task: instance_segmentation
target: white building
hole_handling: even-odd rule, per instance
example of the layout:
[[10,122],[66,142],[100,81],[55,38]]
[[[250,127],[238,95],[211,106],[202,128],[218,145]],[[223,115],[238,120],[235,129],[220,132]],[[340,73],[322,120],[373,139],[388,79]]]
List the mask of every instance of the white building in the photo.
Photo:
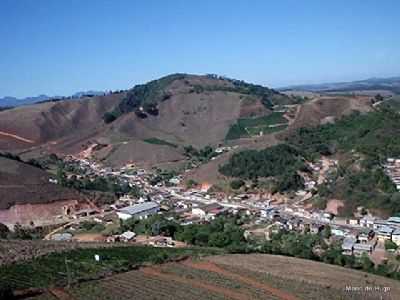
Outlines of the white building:
[[392,234],[392,240],[395,244],[396,242],[396,245],[400,246],[400,229],[396,229]]
[[126,242],[134,240],[134,239],[136,235],[134,232],[131,231],[127,231],[123,233],[119,236],[121,240],[122,241]]
[[156,202],[146,202],[134,205],[123,208],[117,211],[117,214],[120,219],[125,220],[132,218],[141,219],[145,219],[149,216],[155,214],[159,211],[160,207],[159,206]]
[[383,226],[379,228],[377,232],[377,236],[378,240],[390,240],[392,238],[393,228],[392,228],[388,226]]
[[196,216],[202,219],[212,219],[223,211],[223,207],[217,203],[215,202],[207,205],[205,205],[201,207],[192,207],[192,215]]
[[367,215],[365,216],[364,217],[360,219],[360,225],[364,227],[371,228],[375,227],[374,226],[374,223],[376,219],[376,218]]

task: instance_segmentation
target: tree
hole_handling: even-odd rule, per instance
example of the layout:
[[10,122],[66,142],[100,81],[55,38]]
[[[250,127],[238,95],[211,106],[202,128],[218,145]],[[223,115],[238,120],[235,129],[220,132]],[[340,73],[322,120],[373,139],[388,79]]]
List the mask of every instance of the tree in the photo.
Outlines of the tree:
[[376,102],[384,101],[383,100],[383,96],[382,95],[378,93],[378,94],[375,95],[375,98]]
[[108,124],[116,120],[117,117],[112,113],[110,112],[106,112],[103,117],[104,122],[107,124]]
[[232,189],[237,190],[241,188],[245,183],[243,180],[234,180],[230,182],[230,185]]
[[328,239],[330,238],[331,234],[331,227],[329,225],[325,225],[324,228],[321,233],[323,238]]
[[374,264],[370,259],[366,253],[363,253],[360,260],[361,262],[362,269],[367,272],[372,272],[374,269]]
[[10,283],[0,282],[0,299],[9,300],[14,299],[14,295],[12,289],[9,284]]
[[57,179],[58,184],[63,185],[61,186],[65,186],[67,182],[66,176],[64,171],[62,167],[62,166],[59,165],[57,169],[56,177]]
[[0,238],[4,239],[7,238],[10,232],[9,228],[5,225],[2,223],[0,223]]
[[198,185],[198,182],[194,181],[196,180],[190,179],[186,182],[186,188],[189,189],[194,187]]
[[385,240],[385,241],[384,245],[386,250],[396,250],[398,248],[397,244],[390,240]]

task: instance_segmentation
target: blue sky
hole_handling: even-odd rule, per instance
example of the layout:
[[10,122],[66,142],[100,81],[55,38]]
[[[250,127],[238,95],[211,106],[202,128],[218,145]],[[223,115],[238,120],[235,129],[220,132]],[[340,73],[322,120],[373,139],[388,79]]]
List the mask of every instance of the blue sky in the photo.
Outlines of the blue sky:
[[275,87],[298,83],[312,83],[364,79],[369,77],[400,76],[400,1],[371,1],[367,0],[353,1],[288,1],[226,1],[190,0],[174,1],[72,0],[66,1],[48,0],[0,0],[0,96],[32,96],[44,93],[50,95],[68,95],[81,90],[98,90],[123,89],[170,73],[183,72],[200,74],[215,73]]

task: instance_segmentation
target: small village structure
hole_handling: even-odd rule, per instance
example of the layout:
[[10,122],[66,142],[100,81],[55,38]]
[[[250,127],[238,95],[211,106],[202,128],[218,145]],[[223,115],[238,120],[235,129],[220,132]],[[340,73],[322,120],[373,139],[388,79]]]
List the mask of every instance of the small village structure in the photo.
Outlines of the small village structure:
[[155,202],[149,201],[150,202],[146,202],[126,207],[119,209],[117,212],[118,217],[122,220],[127,220],[131,218],[140,219],[145,219],[152,215],[153,215],[159,212],[160,208],[159,204]]

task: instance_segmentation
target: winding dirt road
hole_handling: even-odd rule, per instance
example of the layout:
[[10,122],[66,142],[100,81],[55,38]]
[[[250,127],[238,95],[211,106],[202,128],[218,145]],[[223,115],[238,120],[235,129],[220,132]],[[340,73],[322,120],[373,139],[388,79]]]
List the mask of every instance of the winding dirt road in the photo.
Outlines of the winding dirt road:
[[0,136],[3,136],[15,139],[19,141],[20,141],[27,143],[32,144],[36,143],[34,141],[17,135],[1,131],[0,132]]

